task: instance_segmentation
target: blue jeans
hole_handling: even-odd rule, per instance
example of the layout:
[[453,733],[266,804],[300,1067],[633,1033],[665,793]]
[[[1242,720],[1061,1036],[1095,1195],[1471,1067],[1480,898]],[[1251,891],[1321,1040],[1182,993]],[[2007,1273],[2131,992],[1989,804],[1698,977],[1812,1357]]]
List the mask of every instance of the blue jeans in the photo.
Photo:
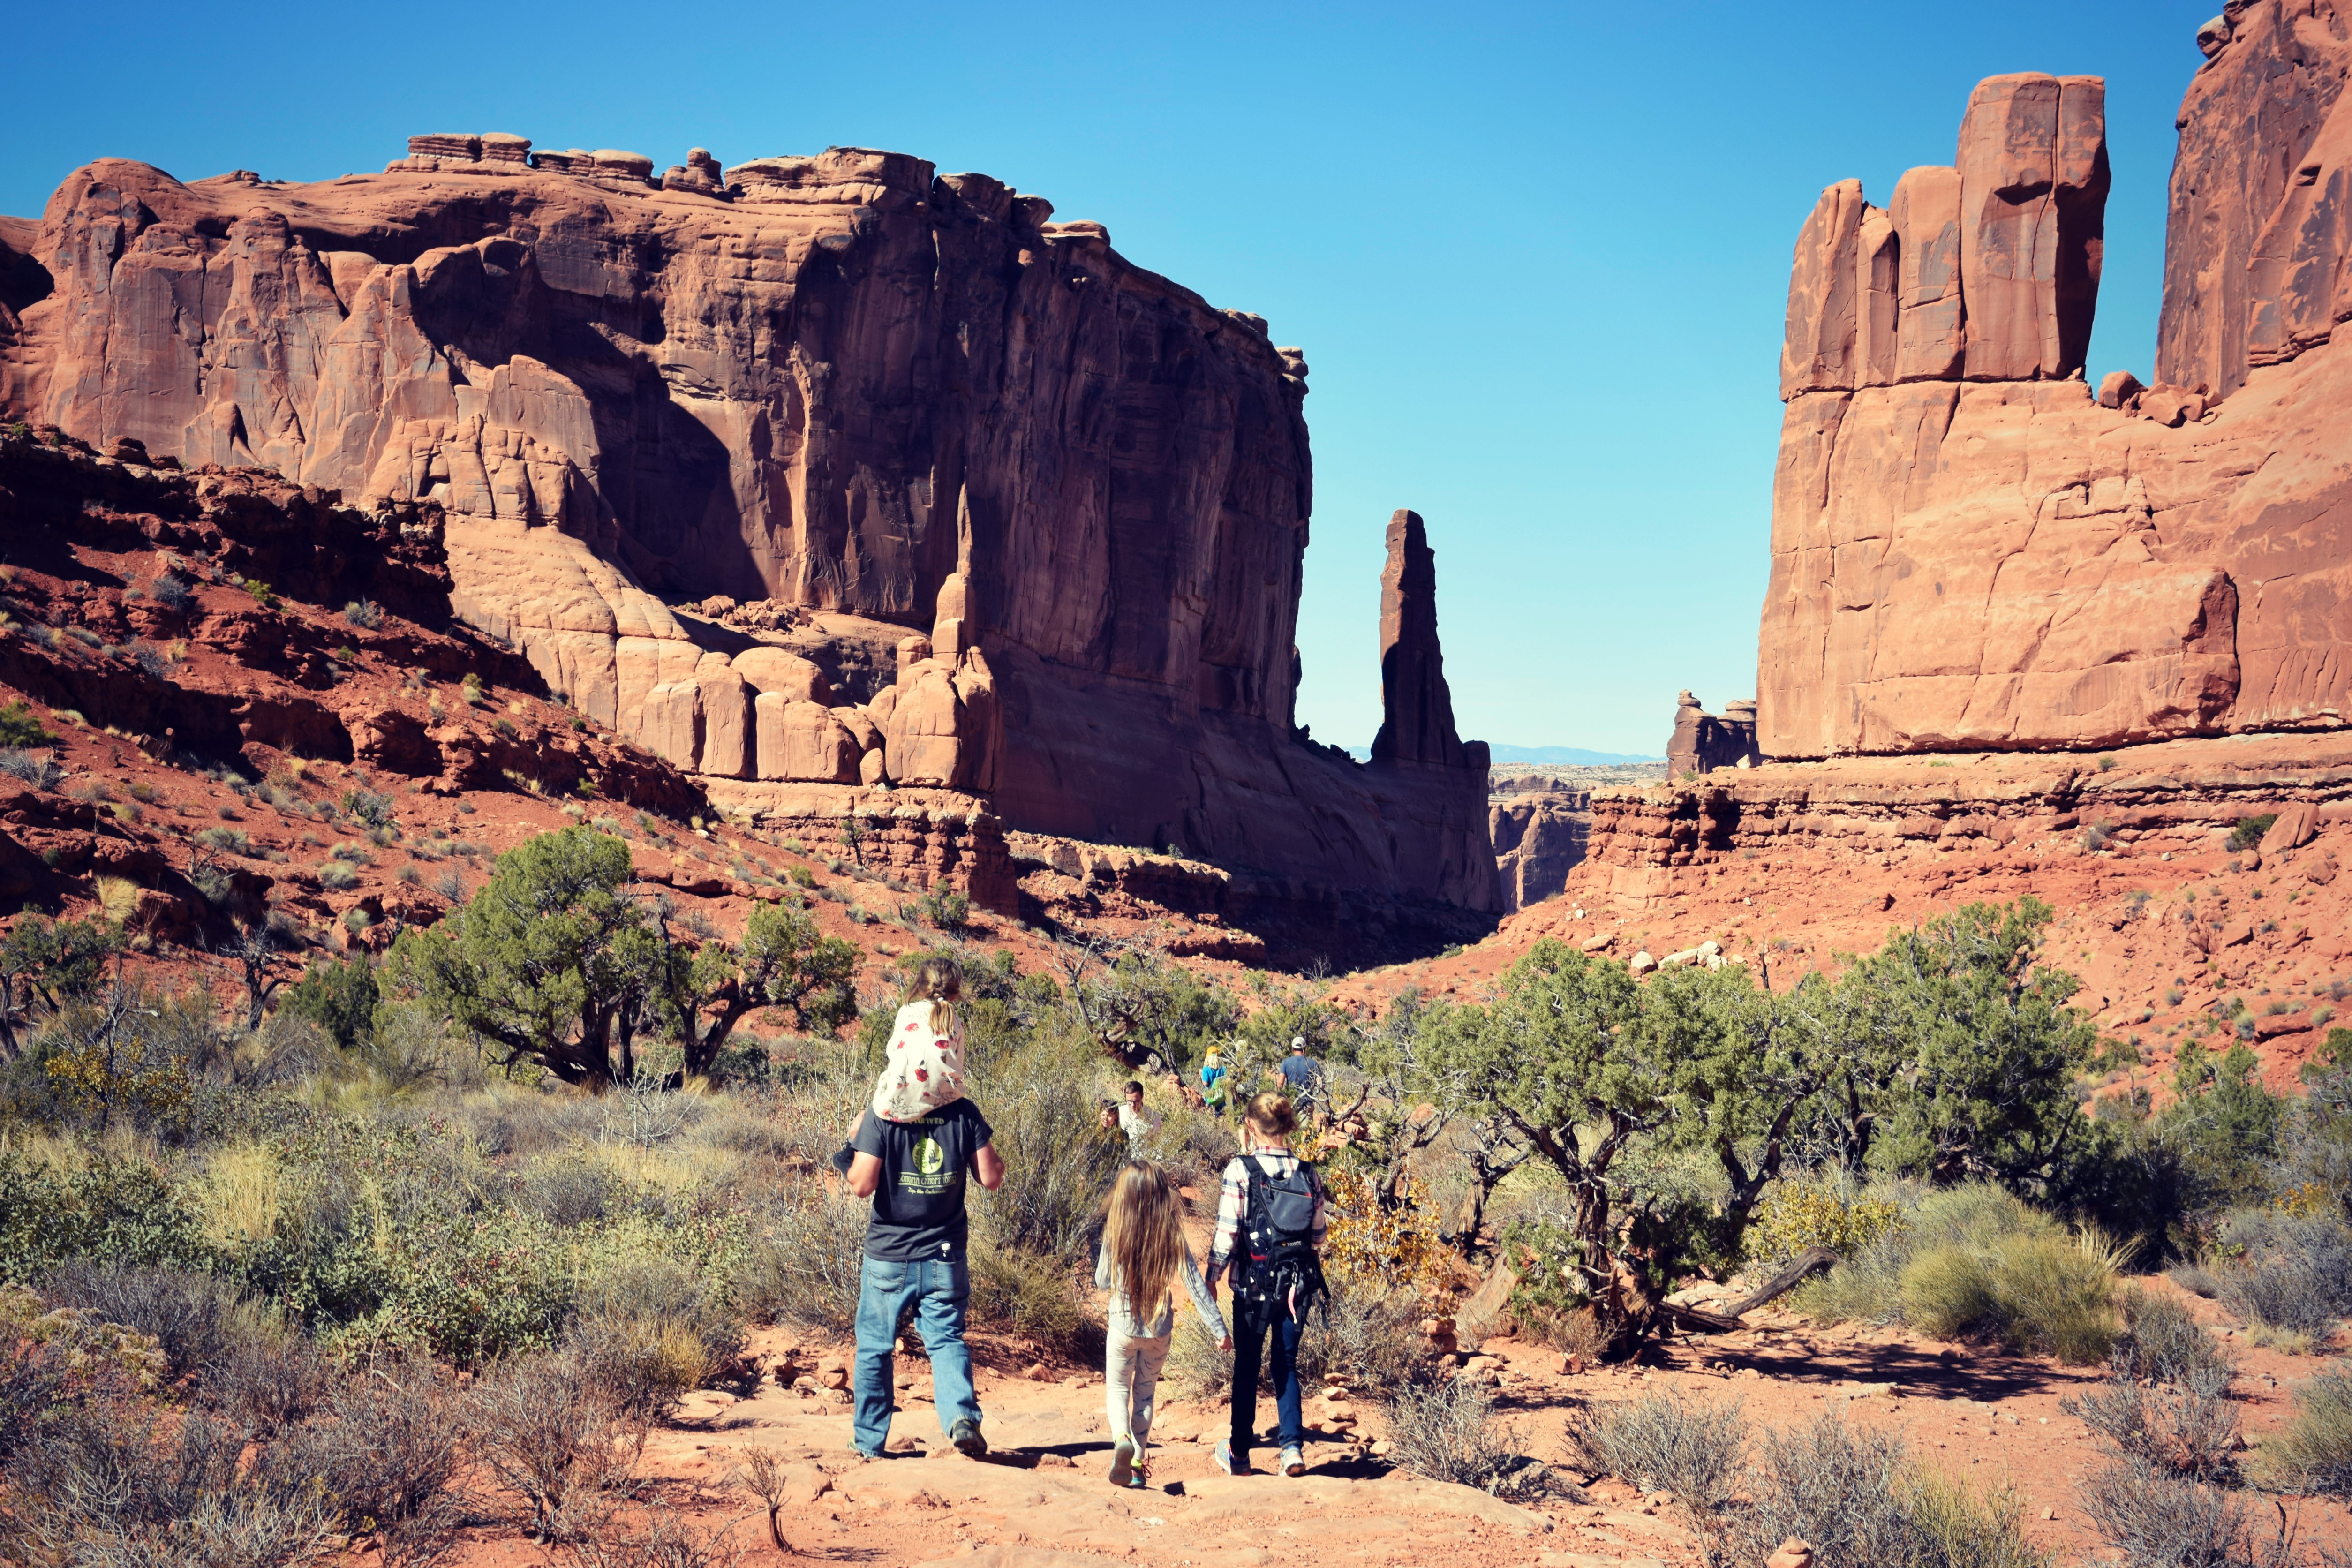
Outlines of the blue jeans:
[[970,1352],[963,1338],[970,1286],[968,1266],[962,1259],[899,1261],[866,1258],[863,1261],[856,1331],[853,1446],[868,1455],[882,1453],[888,1437],[896,1390],[892,1348],[901,1313],[910,1300],[931,1363],[935,1405],[943,1434],[962,1418],[978,1422],[982,1415],[974,1393]]
[[1275,1390],[1278,1419],[1278,1446],[1287,1447],[1303,1443],[1302,1397],[1296,1357],[1305,1324],[1284,1314],[1268,1325],[1237,1303],[1232,1326],[1235,1351],[1230,1440],[1235,1460],[1246,1460],[1255,1438],[1255,1414],[1262,1348],[1271,1340],[1269,1375]]

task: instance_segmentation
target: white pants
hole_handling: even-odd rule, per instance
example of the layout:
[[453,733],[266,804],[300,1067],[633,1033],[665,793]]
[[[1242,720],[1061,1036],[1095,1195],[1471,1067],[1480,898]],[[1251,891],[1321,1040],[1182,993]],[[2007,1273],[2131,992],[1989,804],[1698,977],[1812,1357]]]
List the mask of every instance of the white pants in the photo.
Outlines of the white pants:
[[1126,1337],[1114,1334],[1108,1342],[1106,1373],[1107,1415],[1113,1436],[1131,1436],[1140,1448],[1149,1438],[1157,1381],[1170,1355],[1173,1333],[1156,1337]]

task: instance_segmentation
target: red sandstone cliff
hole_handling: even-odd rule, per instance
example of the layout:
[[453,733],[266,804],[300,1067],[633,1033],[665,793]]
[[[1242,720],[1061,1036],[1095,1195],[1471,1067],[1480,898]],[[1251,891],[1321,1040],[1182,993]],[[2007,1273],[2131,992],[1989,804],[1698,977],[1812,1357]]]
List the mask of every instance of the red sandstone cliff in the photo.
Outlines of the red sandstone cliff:
[[2340,89],[2352,65],[2352,17],[2334,0],[2233,0],[2182,105],[2156,388],[2114,376],[2099,399],[2080,378],[2104,246],[2104,90],[2095,78],[1993,77],[1971,95],[1953,167],[1910,170],[1880,214],[1853,181],[1826,190],[1796,246],[1782,370],[1787,409],[1774,491],[1771,574],[1759,639],[1759,746],[1769,756],[1944,750],[2091,748],[2180,735],[2342,725],[2352,705],[2352,346],[2331,341],[2352,305],[2345,273],[2352,114]]
[[[1292,739],[1295,621],[1310,498],[1303,355],[1271,344],[1258,318],[1223,310],[1121,258],[1099,224],[1052,224],[1049,203],[900,154],[851,149],[721,168],[700,150],[657,179],[648,160],[622,153],[539,153],[514,136],[430,136],[383,174],[289,185],[239,173],[185,184],[148,165],[105,159],[68,177],[38,223],[0,220],[0,408],[100,446],[127,436],[184,462],[261,466],[373,510],[428,509],[444,518],[456,610],[515,644],[572,703],[776,819],[834,816],[864,792],[897,785],[968,800],[1017,827],[1095,840],[1183,847],[1311,899],[1339,889],[1493,910],[1483,758],[1451,754],[1363,769]],[[688,602],[721,593],[806,612],[772,636],[687,614]]]

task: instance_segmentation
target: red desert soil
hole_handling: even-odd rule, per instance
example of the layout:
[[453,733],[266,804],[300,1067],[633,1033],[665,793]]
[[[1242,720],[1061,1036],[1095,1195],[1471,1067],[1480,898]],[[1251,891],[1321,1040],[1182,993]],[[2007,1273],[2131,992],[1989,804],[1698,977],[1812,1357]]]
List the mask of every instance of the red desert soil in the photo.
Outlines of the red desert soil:
[[[1367,1457],[1357,1441],[1325,1432],[1311,1439],[1307,1477],[1223,1477],[1210,1459],[1226,1405],[1171,1398],[1160,1405],[1150,1489],[1112,1489],[1099,1369],[1057,1365],[1033,1381],[1031,1348],[988,1334],[972,1336],[992,1454],[982,1462],[957,1456],[940,1436],[922,1361],[905,1357],[893,1459],[866,1462],[848,1450],[846,1397],[779,1387],[774,1368],[809,1369],[851,1350],[771,1330],[753,1341],[764,1371],[755,1393],[701,1392],[647,1444],[646,1468],[667,1500],[707,1529],[728,1521],[747,1562],[974,1563],[1005,1568],[1075,1568],[1103,1562],[1244,1568],[1297,1560],[1572,1568],[1699,1563],[1698,1543],[1670,1504],[1609,1479],[1586,1485],[1563,1448],[1564,1419],[1577,1408],[1673,1387],[1700,1400],[1738,1400],[1755,1424],[1786,1427],[1831,1412],[1905,1436],[1915,1457],[1979,1489],[2014,1488],[2035,1542],[2070,1560],[2108,1561],[2079,1503],[2080,1482],[2100,1458],[2087,1430],[2060,1403],[2096,1380],[2097,1372],[1885,1330],[1812,1328],[1790,1313],[1751,1313],[1749,1332],[1672,1346],[1644,1367],[1563,1373],[1559,1352],[1508,1338],[1484,1345],[1524,1451],[1557,1464],[1584,1500],[1561,1495],[1522,1509],[1465,1488],[1419,1481]],[[2249,1440],[2273,1431],[2290,1409],[2293,1386],[2325,1363],[2255,1349],[2229,1335]],[[768,1545],[760,1506],[736,1476],[742,1453],[769,1448],[793,1467],[793,1497],[781,1517],[790,1555]],[[2287,1506],[2301,1542],[2341,1551],[2352,1539],[2344,1508],[2311,1500]],[[457,1560],[476,1568],[541,1561],[538,1552],[511,1539],[477,1540]],[[1382,1436],[1376,1404],[1356,1401],[1361,1437]],[[2200,1320],[2227,1333],[2212,1304],[2189,1299]],[[1270,1400],[1258,1411],[1262,1431],[1275,1419]],[[1310,1426],[1322,1401],[1309,1394]]]

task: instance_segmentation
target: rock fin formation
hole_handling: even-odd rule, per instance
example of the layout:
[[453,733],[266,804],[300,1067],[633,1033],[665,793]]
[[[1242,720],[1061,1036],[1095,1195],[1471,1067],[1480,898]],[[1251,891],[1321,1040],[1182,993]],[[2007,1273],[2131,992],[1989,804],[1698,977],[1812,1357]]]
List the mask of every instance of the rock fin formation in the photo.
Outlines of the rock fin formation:
[[1382,766],[1364,769],[1295,736],[1296,619],[1312,490],[1303,353],[1118,254],[1100,224],[1054,222],[1051,204],[980,174],[942,174],[907,154],[851,147],[723,167],[702,148],[664,172],[633,152],[537,150],[520,135],[421,135],[383,173],[296,185],[241,173],[187,183],[142,163],[101,159],[68,177],[37,223],[0,219],[0,410],[104,447],[125,437],[188,465],[250,466],[445,530],[456,612],[521,649],[554,692],[703,780],[728,808],[776,824],[834,822],[863,794],[1088,841],[1183,848],[1266,887],[1268,905],[1493,910],[1482,762],[1454,739],[1439,678],[1431,729]]
[[[1853,181],[1829,187],[1801,231],[1792,262],[1781,384],[1787,405],[1773,500],[1772,572],[1759,636],[1758,744],[1770,757],[1926,751],[2086,749],[2184,735],[2340,726],[2352,711],[2352,346],[2332,339],[2352,310],[2352,112],[2342,91],[2352,47],[2339,0],[2234,3],[2205,39],[2210,58],[2183,100],[2155,387],[2116,371],[2095,401],[2083,377],[2104,249],[2105,92],[2097,79],[2023,74],[1988,79],[1970,95],[1954,166],[1911,169],[1895,186],[1885,234]],[[1896,283],[1892,372],[1885,370],[1876,296],[1890,244]]]

